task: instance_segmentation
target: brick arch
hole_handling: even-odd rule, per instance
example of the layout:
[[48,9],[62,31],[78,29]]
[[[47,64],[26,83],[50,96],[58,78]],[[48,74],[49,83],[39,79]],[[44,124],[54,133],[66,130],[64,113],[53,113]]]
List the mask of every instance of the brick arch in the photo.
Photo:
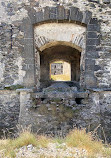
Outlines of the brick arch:
[[84,70],[84,85],[87,87],[96,87],[97,82],[95,77],[94,75],[94,71],[95,59],[98,58],[98,54],[97,49],[100,43],[99,42],[99,36],[98,36],[100,33],[99,23],[97,19],[96,18],[92,18],[92,13],[89,11],[82,12],[78,9],[80,8],[73,7],[66,9],[62,6],[58,6],[56,7],[45,7],[44,10],[37,12],[33,9],[29,9],[28,13],[29,17],[23,20],[24,38],[24,50],[23,54],[24,60],[24,68],[26,72],[26,76],[24,78],[24,85],[30,87],[35,85],[36,84],[35,71],[35,53],[34,42],[33,38],[34,34],[33,29],[35,25],[38,25],[43,23],[54,22],[62,22],[75,23],[81,25],[86,26],[87,30],[86,31],[86,46],[84,63],[85,63],[84,67],[80,68]]

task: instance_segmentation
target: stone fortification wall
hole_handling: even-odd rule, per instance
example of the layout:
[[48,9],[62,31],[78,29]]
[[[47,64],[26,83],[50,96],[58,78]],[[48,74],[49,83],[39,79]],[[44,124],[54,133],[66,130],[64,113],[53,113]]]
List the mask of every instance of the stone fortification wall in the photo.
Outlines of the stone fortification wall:
[[96,129],[99,136],[104,140],[106,136],[107,141],[110,142],[111,140],[111,127],[110,129],[111,119],[110,117],[111,113],[111,93],[109,92],[96,92],[92,91],[83,93],[76,93],[72,95],[72,94],[68,92],[69,95],[64,97],[63,96],[59,91],[57,95],[54,93],[47,96],[42,96],[41,94],[33,93],[26,91],[21,91],[20,94],[20,99],[21,107],[19,123],[23,125],[24,127],[31,126],[33,131],[35,132],[49,134],[60,135],[64,136],[70,130],[75,127],[80,128],[85,128],[90,131],[92,131]]
[[61,92],[49,94],[48,93],[46,97],[43,92],[37,93],[33,93],[33,91],[29,89],[29,90],[22,89],[20,90],[12,90],[14,91],[6,90],[1,90],[0,93],[0,129],[1,129],[0,133],[3,133],[3,129],[7,134],[7,132],[17,128],[15,127],[19,124],[20,124],[24,127],[31,126],[33,131],[35,132],[39,131],[41,133],[51,134],[53,133],[55,135],[59,134],[64,135],[71,129],[75,127],[81,128],[82,127],[87,129],[88,130],[93,130],[99,126],[98,131],[99,136],[103,138],[104,140],[104,132],[106,137],[109,142],[111,141],[111,127],[110,129],[111,120],[110,115],[111,117],[111,92],[107,91],[93,92],[95,91],[80,92],[82,93],[76,92],[74,94],[70,93],[62,94]]
[[1,132],[2,134],[4,130],[7,133],[10,129],[12,132],[15,128],[18,122],[19,115],[20,109],[20,107],[19,94],[15,92],[17,91],[4,90],[0,90],[0,138],[1,136]]
[[[12,85],[22,85],[25,83],[29,84],[34,82],[35,78],[29,73],[27,77],[27,72],[34,72],[34,53],[33,38],[29,40],[26,36],[30,37],[30,32],[33,33],[32,28],[29,27],[31,20],[33,24],[34,16],[35,12],[39,22],[41,17],[44,12],[44,6],[52,7],[52,13],[54,13],[53,7],[62,6],[67,9],[71,10],[71,7],[76,7],[78,14],[78,10],[85,12],[87,16],[92,16],[92,24],[90,24],[89,31],[87,35],[89,44],[93,46],[85,52],[89,52],[86,68],[88,71],[86,72],[87,74],[92,72],[97,82],[97,87],[101,89],[108,90],[107,88],[110,88],[111,84],[111,28],[111,5],[110,0],[21,0],[17,1],[13,0],[0,0],[0,65],[0,90],[0,110],[1,108],[0,115],[1,119],[0,127],[5,128],[9,128],[13,127],[17,124],[18,120],[19,111],[20,109],[20,120],[21,124],[26,125],[32,124],[33,130],[37,129],[42,128],[41,130],[47,129],[44,127],[53,127],[48,131],[56,131],[62,128],[66,131],[74,126],[81,127],[79,126],[86,127],[90,126],[92,130],[100,124],[103,127],[108,140],[111,140],[110,130],[111,119],[110,121],[111,101],[111,91],[97,91],[97,88],[95,92],[91,91],[88,97],[84,98],[80,104],[76,103],[74,98],[69,100],[67,104],[67,100],[59,100],[59,102],[50,98],[46,99],[42,98],[34,100],[31,93],[26,91],[21,92],[11,91],[4,90],[3,91],[4,87],[8,87]],[[26,52],[30,52],[30,56],[29,54],[28,58]],[[99,41],[96,46],[95,45],[95,41]],[[51,14],[53,18],[55,14]],[[58,118],[58,113],[61,114]],[[100,25],[96,24],[99,22]],[[93,68],[94,72],[91,71]],[[31,33],[31,37],[33,36]],[[100,132],[102,133],[102,129]]]
[[[93,52],[90,56],[88,62],[91,63],[95,70],[94,74],[97,80],[97,86],[100,87],[110,87],[111,80],[110,76],[111,68],[110,58],[111,43],[110,38],[111,40],[111,5],[110,0],[67,0],[31,0],[22,0],[18,1],[12,0],[7,0],[3,1],[1,0],[0,3],[0,23],[1,37],[0,41],[1,45],[0,56],[0,87],[2,87],[2,89],[5,85],[22,84],[24,83],[22,82],[28,82],[27,80],[26,71],[33,69],[32,61],[28,59],[24,64],[24,51],[28,48],[24,48],[24,43],[26,42],[31,47],[27,49],[33,49],[31,45],[31,41],[27,42],[29,41],[24,39],[25,35],[25,33],[23,30],[22,23],[24,18],[28,18],[33,20],[33,17],[31,17],[30,11],[34,12],[36,11],[37,12],[44,9],[45,6],[55,7],[58,5],[62,6],[62,5],[66,8],[75,7],[79,8],[81,12],[82,11],[85,12],[86,10],[91,12],[93,18],[97,18],[100,23],[100,34],[97,34],[90,32],[90,38],[95,38],[90,41],[92,44],[96,39],[101,37],[100,43],[98,47],[94,48],[94,52],[97,51],[96,56]],[[93,29],[93,24],[91,27],[92,31]],[[33,78],[29,80],[34,80],[34,78]],[[91,67],[90,70],[88,71],[91,71]],[[95,22],[96,24],[96,19]],[[95,68],[94,66],[95,63]]]

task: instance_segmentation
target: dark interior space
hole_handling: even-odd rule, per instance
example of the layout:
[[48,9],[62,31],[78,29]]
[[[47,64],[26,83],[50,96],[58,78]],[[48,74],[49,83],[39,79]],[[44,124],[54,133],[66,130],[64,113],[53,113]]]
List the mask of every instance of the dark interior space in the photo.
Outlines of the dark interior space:
[[71,81],[74,81],[79,82],[80,80],[80,61],[81,53],[77,50],[69,46],[63,45],[56,45],[58,46],[53,46],[42,51],[40,55],[40,77],[41,83],[50,81],[50,64],[52,61],[61,60],[65,61],[71,64]]

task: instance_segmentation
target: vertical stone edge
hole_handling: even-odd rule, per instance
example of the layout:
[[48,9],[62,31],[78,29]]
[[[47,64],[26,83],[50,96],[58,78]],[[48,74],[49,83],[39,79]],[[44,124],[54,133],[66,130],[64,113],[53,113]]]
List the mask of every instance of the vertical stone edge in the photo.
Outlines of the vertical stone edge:
[[33,36],[34,38],[33,28],[33,24],[31,20],[29,19],[31,18],[28,18],[23,20],[24,36],[24,51],[22,55],[22,56],[24,60],[23,67],[23,71],[24,69],[26,73],[24,78],[23,81],[23,85],[26,87],[33,87],[35,84],[35,68],[34,70],[35,65],[34,58],[34,43]]

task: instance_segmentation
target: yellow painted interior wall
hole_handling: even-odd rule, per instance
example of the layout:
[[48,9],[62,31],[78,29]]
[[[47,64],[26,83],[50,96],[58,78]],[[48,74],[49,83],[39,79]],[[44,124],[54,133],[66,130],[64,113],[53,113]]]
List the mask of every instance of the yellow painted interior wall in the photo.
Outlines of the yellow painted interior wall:
[[[50,63],[50,79],[56,81],[71,81],[71,67],[70,63],[63,61],[57,61]],[[51,72],[51,64],[53,63],[62,63],[63,65],[63,74],[59,75],[52,75]]]

